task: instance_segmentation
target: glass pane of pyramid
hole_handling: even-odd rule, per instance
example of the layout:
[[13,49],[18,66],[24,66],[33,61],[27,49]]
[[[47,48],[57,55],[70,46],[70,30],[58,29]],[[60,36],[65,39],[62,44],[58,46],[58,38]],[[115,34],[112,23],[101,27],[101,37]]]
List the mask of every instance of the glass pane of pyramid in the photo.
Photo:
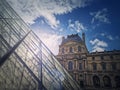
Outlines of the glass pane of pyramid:
[[42,42],[34,33],[34,32],[30,30],[28,26],[26,24],[20,17],[11,7],[5,0],[0,0],[0,90],[80,90],[80,88],[78,84],[77,84],[67,72],[59,63],[55,57],[51,52]]

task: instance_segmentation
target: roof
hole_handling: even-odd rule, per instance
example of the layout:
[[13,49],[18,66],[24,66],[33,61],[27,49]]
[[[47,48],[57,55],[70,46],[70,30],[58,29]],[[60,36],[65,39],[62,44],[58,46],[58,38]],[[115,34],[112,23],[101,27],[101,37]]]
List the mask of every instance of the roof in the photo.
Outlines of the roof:
[[80,42],[82,41],[81,37],[77,34],[71,34],[73,35],[68,35],[67,38],[64,38],[63,36],[62,43],[60,44],[64,44],[70,41],[79,42]]

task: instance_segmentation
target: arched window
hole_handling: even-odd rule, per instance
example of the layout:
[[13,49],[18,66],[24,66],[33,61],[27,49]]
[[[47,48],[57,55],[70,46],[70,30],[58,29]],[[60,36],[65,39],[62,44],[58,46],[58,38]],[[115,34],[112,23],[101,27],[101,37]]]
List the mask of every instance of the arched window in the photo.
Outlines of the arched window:
[[74,62],[70,61],[68,63],[68,69],[71,70],[73,69],[73,63]]
[[78,46],[78,52],[81,52],[81,48],[82,47]]
[[100,87],[100,80],[98,76],[93,76],[93,83],[95,87]]
[[120,87],[120,76],[116,76],[115,79],[116,87]]
[[111,81],[110,77],[106,76],[103,77],[104,86],[107,87],[111,87]]
[[83,88],[84,87],[84,83],[81,79],[80,83],[80,87]]
[[69,50],[70,53],[74,52],[73,51],[72,47],[70,47]]

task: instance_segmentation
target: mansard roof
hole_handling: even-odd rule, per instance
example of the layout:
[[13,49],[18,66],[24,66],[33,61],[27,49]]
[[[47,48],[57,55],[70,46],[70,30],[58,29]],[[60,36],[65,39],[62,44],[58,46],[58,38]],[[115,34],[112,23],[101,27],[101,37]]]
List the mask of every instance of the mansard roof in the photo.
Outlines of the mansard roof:
[[77,34],[71,34],[73,35],[68,35],[67,38],[65,38],[63,37],[61,45],[66,43],[70,41],[78,42],[82,42],[82,41],[81,37]]

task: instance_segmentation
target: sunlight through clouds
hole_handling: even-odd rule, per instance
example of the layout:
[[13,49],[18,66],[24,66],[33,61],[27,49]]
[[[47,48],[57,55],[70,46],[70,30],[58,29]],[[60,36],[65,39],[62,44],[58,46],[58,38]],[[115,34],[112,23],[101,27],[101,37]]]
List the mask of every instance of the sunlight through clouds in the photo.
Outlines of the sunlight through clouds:
[[58,54],[59,46],[62,40],[62,36],[55,33],[51,33],[41,32],[38,30],[35,32],[45,45],[51,50],[54,55],[57,55]]

